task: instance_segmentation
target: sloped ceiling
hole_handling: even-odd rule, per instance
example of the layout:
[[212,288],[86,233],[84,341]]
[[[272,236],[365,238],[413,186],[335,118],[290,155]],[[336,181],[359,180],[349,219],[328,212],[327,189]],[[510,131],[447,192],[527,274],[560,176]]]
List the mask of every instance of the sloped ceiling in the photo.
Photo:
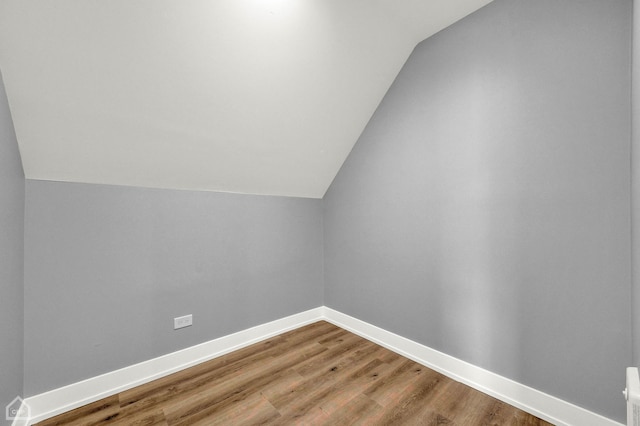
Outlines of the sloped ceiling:
[[322,198],[383,96],[417,43],[489,2],[483,0],[0,0],[0,60],[27,179],[35,179]]

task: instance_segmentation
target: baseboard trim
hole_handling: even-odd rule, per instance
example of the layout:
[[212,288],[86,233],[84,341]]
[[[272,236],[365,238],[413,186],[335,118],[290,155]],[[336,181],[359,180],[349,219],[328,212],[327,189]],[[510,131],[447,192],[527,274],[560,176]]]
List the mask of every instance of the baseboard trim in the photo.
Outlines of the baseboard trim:
[[547,394],[445,354],[413,341],[327,307],[323,307],[323,315],[325,320],[338,326],[417,362],[480,391],[558,426],[579,426],[583,425],[600,426],[624,426],[617,422]]
[[20,418],[16,418],[12,421],[11,426],[28,426],[30,423],[30,415],[31,417],[30,409],[28,405],[25,400],[22,400],[21,403],[20,407],[18,411],[20,413],[27,413],[25,417],[23,414]]
[[296,328],[321,320],[325,320],[365,338],[480,391],[559,426],[624,426],[612,420],[562,400],[445,354],[413,341],[327,307],[320,307],[261,325],[153,359],[28,398],[23,401],[30,407],[31,416],[28,422],[12,426],[27,426],[76,408],[215,358]]
[[32,424],[30,420],[24,419],[15,419],[11,424],[11,426],[27,426],[31,424]]
[[323,319],[323,309],[320,307],[257,326],[172,353],[111,372],[24,399],[29,406],[31,415],[28,424],[30,425],[68,411],[171,374],[283,333]]

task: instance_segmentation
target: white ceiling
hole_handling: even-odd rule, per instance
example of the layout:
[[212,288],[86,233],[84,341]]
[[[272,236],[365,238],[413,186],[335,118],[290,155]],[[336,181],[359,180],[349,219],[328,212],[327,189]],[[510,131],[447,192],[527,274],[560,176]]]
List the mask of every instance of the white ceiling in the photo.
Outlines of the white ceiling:
[[27,178],[49,180],[322,198],[364,127],[417,43],[486,4],[491,0],[17,0],[0,0],[0,61]]

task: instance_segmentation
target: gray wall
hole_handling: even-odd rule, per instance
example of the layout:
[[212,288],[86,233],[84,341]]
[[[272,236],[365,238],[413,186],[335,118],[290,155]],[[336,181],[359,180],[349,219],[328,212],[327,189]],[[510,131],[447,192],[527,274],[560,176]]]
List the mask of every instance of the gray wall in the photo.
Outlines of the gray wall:
[[624,420],[624,370],[631,362],[630,287],[630,67],[631,1],[627,0],[497,0],[468,18],[418,45],[368,125],[324,199],[325,249],[325,303],[333,308],[614,419]]
[[633,0],[633,7],[632,78],[632,267],[633,289],[632,293],[633,365],[640,367],[640,0]]
[[[29,396],[315,307],[323,305],[322,246],[322,212],[320,200],[63,183],[26,180],[25,278],[25,394]],[[194,326],[173,331],[173,317],[194,314]]]
[[0,410],[0,424],[5,424],[4,407],[23,392],[23,244],[25,181],[19,151],[2,78],[0,73]]

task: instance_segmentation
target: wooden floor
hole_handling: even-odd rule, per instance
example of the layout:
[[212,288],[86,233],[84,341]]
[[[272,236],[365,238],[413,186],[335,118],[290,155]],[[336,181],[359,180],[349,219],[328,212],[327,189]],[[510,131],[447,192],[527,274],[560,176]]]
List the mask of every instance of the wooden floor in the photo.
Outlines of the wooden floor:
[[549,425],[541,420],[335,326],[321,321],[262,342],[39,423],[40,426],[66,425],[325,425]]

